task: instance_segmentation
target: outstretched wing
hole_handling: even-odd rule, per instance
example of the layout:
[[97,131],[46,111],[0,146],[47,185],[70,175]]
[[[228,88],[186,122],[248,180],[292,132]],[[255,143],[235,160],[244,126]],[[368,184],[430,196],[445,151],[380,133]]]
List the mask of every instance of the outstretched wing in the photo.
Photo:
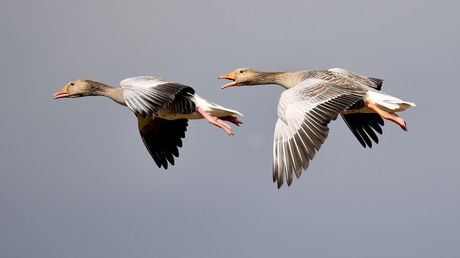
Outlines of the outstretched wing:
[[341,87],[336,84],[320,79],[309,78],[283,93],[280,99],[278,107],[278,114],[279,118],[276,124],[274,135],[273,162],[273,181],[277,183],[279,189],[282,186],[285,173],[288,186],[292,183],[294,172],[298,179],[303,171],[307,169],[309,164],[327,137],[329,131],[328,124],[331,120],[335,120],[340,112],[345,110],[358,101],[365,95],[365,91],[359,91],[358,89]]
[[179,158],[179,152],[178,148],[182,146],[182,141],[181,139],[185,137],[185,133],[188,123],[188,119],[168,120],[162,119],[157,117],[153,118],[149,117],[144,118],[140,115],[137,115],[140,134],[145,146],[159,168],[163,166],[166,170],[168,167],[168,162],[172,165],[174,165],[174,156]]
[[164,108],[173,102],[178,94],[188,94],[193,95],[195,91],[192,87],[168,81],[160,78],[148,76],[142,76],[140,77],[134,77],[123,80],[120,84],[122,88],[124,88],[123,96],[128,106],[136,115],[140,115],[145,118],[147,116],[153,116],[158,113],[158,108]]

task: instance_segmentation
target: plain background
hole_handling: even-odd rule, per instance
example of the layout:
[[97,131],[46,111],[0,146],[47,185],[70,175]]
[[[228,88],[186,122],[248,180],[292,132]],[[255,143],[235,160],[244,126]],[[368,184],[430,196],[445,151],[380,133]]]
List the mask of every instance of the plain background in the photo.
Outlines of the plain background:
[[[460,32],[460,1],[209,1],[5,1],[1,2],[0,15],[1,130],[0,139],[0,257],[458,257],[460,250],[460,189],[458,119]],[[387,120],[379,144],[370,149],[363,149],[340,118],[330,124],[330,136],[305,173],[289,187],[278,190],[271,177],[272,140],[278,99],[283,89],[277,86],[266,86],[220,89],[227,82],[216,78],[241,66],[264,71],[290,71],[340,67],[366,75],[385,79],[382,91],[418,105],[400,114],[407,121],[408,133]],[[73,79],[86,78],[117,87],[122,79],[140,75],[152,75],[192,86],[200,96],[243,113],[243,125],[233,128],[236,136],[229,136],[222,130],[202,120],[190,121],[186,138],[175,166],[167,170],[158,169],[142,144],[135,117],[130,110],[102,97],[53,100],[52,95]]]

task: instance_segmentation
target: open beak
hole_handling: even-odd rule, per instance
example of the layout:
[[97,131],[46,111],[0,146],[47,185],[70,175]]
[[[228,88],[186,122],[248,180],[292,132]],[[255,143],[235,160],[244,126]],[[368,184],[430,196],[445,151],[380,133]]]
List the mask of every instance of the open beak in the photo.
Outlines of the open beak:
[[66,86],[59,91],[53,94],[54,98],[55,99],[69,97],[69,94],[67,88],[69,86]]
[[236,76],[236,71],[232,72],[228,74],[218,77],[218,79],[228,79],[233,81],[221,87],[221,89],[224,89],[228,87],[235,86],[237,84],[236,81],[235,74]]

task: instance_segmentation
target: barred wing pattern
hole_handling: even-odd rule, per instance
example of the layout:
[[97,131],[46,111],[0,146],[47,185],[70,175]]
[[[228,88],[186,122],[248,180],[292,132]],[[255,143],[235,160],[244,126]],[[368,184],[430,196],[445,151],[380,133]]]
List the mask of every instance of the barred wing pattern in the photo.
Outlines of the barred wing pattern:
[[329,122],[336,119],[339,113],[345,110],[358,101],[364,96],[366,92],[344,87],[321,79],[309,78],[294,87],[283,92],[278,105],[278,114],[279,118],[276,124],[274,135],[273,162],[273,181],[277,183],[278,189],[282,186],[284,179],[284,173],[289,186],[292,182],[294,172],[298,179],[303,171],[307,169],[309,165],[309,161],[313,159],[316,153],[324,142],[328,135],[329,130],[328,125]]
[[371,77],[363,76],[345,69],[339,68],[334,68],[330,69],[327,69],[344,77],[351,80],[365,85],[380,91],[383,83],[383,79],[380,79]]

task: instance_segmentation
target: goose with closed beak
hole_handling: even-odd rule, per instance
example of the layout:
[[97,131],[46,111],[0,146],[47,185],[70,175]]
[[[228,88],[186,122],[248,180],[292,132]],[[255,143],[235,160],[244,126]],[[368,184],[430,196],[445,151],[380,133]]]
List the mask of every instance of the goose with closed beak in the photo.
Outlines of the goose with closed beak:
[[140,76],[126,79],[120,82],[121,88],[112,87],[92,80],[81,79],[70,82],[62,89],[54,94],[54,99],[67,98],[74,98],[88,96],[105,96],[122,105],[126,106],[134,112],[138,120],[139,131],[145,146],[158,167],[168,169],[168,162],[174,166],[174,156],[179,157],[178,147],[182,147],[182,143],[188,123],[188,119],[204,119],[221,128],[230,135],[234,135],[231,127],[222,120],[238,125],[242,123],[235,115],[243,116],[237,111],[222,107],[198,96],[192,87],[168,81],[160,78],[148,76]]
[[378,144],[377,133],[382,134],[383,118],[398,124],[403,130],[407,131],[406,122],[393,112],[403,111],[415,105],[384,93],[380,91],[383,80],[357,74],[341,68],[292,72],[263,72],[254,70],[250,68],[241,68],[217,78],[222,79],[228,79],[232,81],[222,87],[222,89],[234,86],[273,84],[280,85],[287,89],[281,95],[278,106],[278,119],[275,127],[273,155],[273,180],[280,189],[285,176],[288,186],[292,183],[294,173],[298,179],[303,171],[307,169],[309,164],[327,137],[329,131],[328,124],[340,114],[347,125],[363,147],[372,147],[372,140]]

